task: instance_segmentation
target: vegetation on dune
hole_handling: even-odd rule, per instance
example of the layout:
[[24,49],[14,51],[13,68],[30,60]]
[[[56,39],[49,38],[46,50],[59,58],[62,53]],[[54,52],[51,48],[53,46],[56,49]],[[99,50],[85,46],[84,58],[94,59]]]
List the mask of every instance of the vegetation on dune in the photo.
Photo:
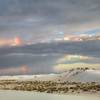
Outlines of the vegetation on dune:
[[100,92],[100,83],[92,82],[88,83],[90,82],[85,83],[77,82],[78,83],[74,82],[61,82],[45,81],[18,81],[10,80],[6,80],[4,81],[0,81],[0,89],[11,90],[16,90],[31,91],[43,92],[52,93],[70,93],[75,92],[73,93],[88,92],[94,92],[92,93],[96,92]]

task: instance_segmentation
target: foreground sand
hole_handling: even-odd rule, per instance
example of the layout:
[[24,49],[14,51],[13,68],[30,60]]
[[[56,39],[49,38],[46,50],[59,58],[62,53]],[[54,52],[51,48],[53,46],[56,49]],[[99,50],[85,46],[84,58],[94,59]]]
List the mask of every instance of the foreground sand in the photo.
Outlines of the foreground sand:
[[100,100],[100,97],[96,95],[85,95],[81,94],[83,95],[80,94],[76,95],[77,94],[72,95],[74,94],[63,95],[53,94],[42,93],[32,92],[21,91],[7,90],[0,90],[0,100],[52,100],[50,99],[55,100]]

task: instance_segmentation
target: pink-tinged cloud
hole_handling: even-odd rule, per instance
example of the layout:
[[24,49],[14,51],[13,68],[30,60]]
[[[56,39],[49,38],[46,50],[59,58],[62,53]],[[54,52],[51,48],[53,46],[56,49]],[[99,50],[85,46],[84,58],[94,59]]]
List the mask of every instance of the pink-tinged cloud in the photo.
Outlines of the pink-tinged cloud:
[[30,70],[28,66],[24,65],[23,66],[17,67],[4,68],[0,69],[0,73],[1,75],[8,74],[26,74],[30,72]]
[[15,37],[14,41],[15,43],[15,45],[21,45],[22,43],[22,41],[20,37]]
[[13,39],[5,39],[1,38],[0,41],[0,46],[12,45],[11,44],[13,43]]
[[4,38],[0,38],[0,46],[19,46],[23,44],[22,39],[20,37],[17,37],[13,38],[9,38],[11,39]]

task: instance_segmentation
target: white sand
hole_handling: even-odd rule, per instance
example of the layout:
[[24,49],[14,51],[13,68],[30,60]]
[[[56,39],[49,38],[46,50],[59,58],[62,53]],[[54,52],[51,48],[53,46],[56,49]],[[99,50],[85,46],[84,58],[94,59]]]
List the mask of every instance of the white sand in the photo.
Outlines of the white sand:
[[17,91],[5,90],[0,90],[0,100],[100,100],[100,97],[99,96],[87,95],[79,95],[81,94],[77,95],[65,95],[51,94],[44,93],[30,92]]

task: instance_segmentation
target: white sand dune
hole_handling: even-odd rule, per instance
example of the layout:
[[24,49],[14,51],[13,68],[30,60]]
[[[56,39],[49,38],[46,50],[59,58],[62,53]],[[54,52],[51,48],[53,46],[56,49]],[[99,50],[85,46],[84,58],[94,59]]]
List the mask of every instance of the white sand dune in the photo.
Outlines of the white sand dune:
[[9,76],[0,76],[0,80],[11,80],[24,81],[29,81],[31,80],[36,81],[34,80],[41,81],[46,81],[53,80],[59,75],[55,74],[45,74],[41,75],[23,75]]
[[10,80],[25,81],[30,80],[45,81],[62,81],[60,82],[66,81],[81,82],[100,82],[100,70],[89,69],[83,70],[85,69],[72,69],[74,70],[69,70],[63,73],[59,74],[51,74],[37,75],[23,75],[9,76],[0,76],[0,80]]
[[69,71],[62,74],[60,80],[61,81],[70,81],[73,82],[71,81],[76,82],[100,82],[100,70],[87,69],[87,70],[78,69],[78,70]]

